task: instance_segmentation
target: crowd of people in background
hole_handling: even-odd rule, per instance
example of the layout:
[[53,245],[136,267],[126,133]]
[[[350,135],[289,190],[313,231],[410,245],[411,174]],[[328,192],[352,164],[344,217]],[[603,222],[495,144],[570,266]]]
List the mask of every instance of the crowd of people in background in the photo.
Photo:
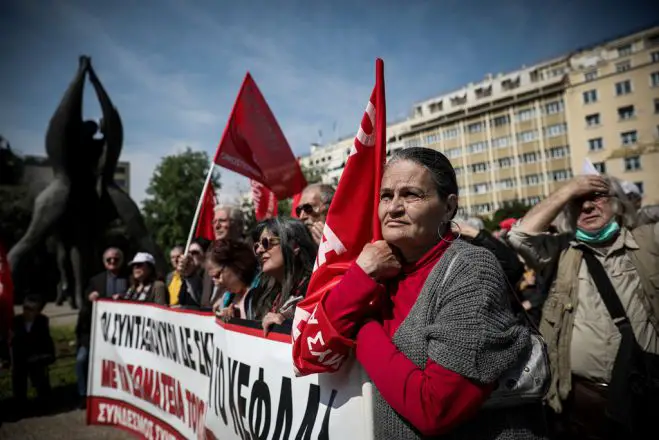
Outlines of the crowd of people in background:
[[[639,188],[606,175],[579,176],[531,209],[522,219],[506,219],[495,233],[487,232],[481,219],[457,217],[459,203],[455,173],[448,159],[434,150],[413,147],[396,153],[386,167],[379,201],[384,240],[368,245],[322,306],[338,334],[357,342],[357,357],[376,384],[376,431],[399,438],[417,438],[454,433],[460,438],[610,438],[613,426],[606,421],[616,401],[630,398],[612,384],[617,380],[622,347],[628,344],[644,353],[659,355],[659,221],[656,207],[642,207]],[[99,299],[153,303],[163,307],[207,309],[223,320],[239,319],[260,322],[266,336],[276,325],[290,328],[297,303],[305,296],[335,189],[327,184],[312,184],[303,191],[294,218],[278,217],[262,221],[253,230],[245,231],[242,211],[237,206],[217,205],[214,215],[214,242],[196,238],[187,249],[181,244],[169,249],[171,272],[160,278],[152,255],[140,251],[128,262],[119,248],[108,248],[103,255],[104,271],[89,280],[85,303],[81,305],[76,328],[76,371],[81,402],[85,404],[93,302]],[[55,355],[41,301],[27,297],[23,314],[15,317],[13,346],[14,396],[24,402],[28,376],[41,397],[49,393],[47,370]],[[546,402],[530,406],[488,407],[487,400],[496,391],[498,378],[531,348],[530,335],[539,332],[546,342],[551,374]],[[653,417],[638,405],[640,397],[633,395],[634,413],[618,424],[638,423],[639,417]],[[387,292],[381,317],[365,314],[366,305]],[[605,291],[614,293],[622,305],[622,316],[613,316]],[[631,333],[620,331],[620,321],[629,322]]]

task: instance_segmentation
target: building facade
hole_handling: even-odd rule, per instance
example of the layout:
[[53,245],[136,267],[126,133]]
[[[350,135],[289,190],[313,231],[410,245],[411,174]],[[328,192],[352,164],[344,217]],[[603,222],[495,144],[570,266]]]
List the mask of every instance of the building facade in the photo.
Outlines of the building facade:
[[[27,185],[30,191],[35,194],[43,190],[52,180],[54,174],[47,157],[32,155],[26,155],[24,158],[25,167],[22,179],[24,184]],[[115,181],[120,188],[130,195],[130,162],[120,161],[117,165],[115,172]]]
[[[586,157],[604,171],[619,178],[635,182],[646,192],[645,203],[659,202],[659,178],[651,170],[658,167],[659,89],[659,26],[506,74],[488,75],[483,81],[469,84],[456,91],[414,105],[411,118],[387,127],[388,154],[399,148],[422,146],[439,150],[451,160],[456,170],[462,214],[489,215],[501,207],[516,200],[532,206],[557,189],[581,169]],[[321,167],[326,183],[337,183],[354,137],[350,137],[330,145],[313,147],[310,155],[300,160],[305,166]]]

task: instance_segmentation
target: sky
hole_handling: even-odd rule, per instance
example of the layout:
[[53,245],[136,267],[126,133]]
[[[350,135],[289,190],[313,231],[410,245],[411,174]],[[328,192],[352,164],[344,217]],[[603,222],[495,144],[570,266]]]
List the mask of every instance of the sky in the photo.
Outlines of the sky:
[[[326,143],[355,133],[374,83],[376,57],[384,59],[388,120],[406,118],[414,103],[451,91],[491,73],[506,72],[653,24],[659,10],[646,0],[581,0],[572,2],[552,0],[460,0],[387,0],[277,1],[171,0],[113,1],[3,0],[0,4],[0,51],[3,67],[0,72],[0,133],[22,154],[44,154],[45,128],[76,70],[79,54],[91,55],[94,68],[121,115],[124,126],[123,160],[131,161],[131,196],[141,203],[152,174],[162,157],[182,151],[187,146],[214,154],[245,73],[249,70],[263,93],[296,155],[308,155],[311,142]],[[220,200],[230,202],[249,188],[247,180],[222,169]],[[98,119],[101,113],[91,86],[87,86],[83,113],[87,119]]]

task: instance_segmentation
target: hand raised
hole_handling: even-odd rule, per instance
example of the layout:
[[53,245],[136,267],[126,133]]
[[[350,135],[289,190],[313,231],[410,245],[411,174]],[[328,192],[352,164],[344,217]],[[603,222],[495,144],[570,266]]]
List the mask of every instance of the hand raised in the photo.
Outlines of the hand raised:
[[401,271],[402,267],[399,259],[395,254],[393,250],[386,241],[381,240],[373,243],[366,244],[356,261],[357,265],[360,266],[365,273],[377,281],[380,281],[395,277]]

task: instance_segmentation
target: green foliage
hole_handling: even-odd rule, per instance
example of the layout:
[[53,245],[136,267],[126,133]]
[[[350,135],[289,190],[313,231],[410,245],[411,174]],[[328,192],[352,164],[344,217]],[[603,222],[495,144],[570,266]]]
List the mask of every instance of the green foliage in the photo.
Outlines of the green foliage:
[[19,184],[23,174],[25,164],[23,159],[14,153],[9,144],[1,135],[0,137],[0,185],[15,185]]
[[325,172],[326,171],[324,167],[310,166],[311,167],[300,164],[301,170],[304,175],[306,180],[308,184],[320,183]]
[[[148,197],[143,204],[143,213],[148,229],[152,233],[157,244],[163,249],[167,249],[176,244],[186,241],[192,222],[194,214],[207,174],[210,161],[206,152],[196,151],[187,148],[184,152],[174,155],[164,157],[156,168],[150,182],[147,192]],[[220,189],[219,172],[214,170],[212,180],[215,190]]]
[[499,229],[499,223],[509,218],[521,219],[528,212],[530,208],[518,200],[514,200],[496,211],[492,217],[482,217],[485,227],[489,231],[495,231]]
[[0,204],[0,240],[7,251],[24,235],[30,222],[33,206],[33,198],[26,187],[22,186],[8,186],[0,186],[0,200],[3,200]]
[[282,200],[278,202],[278,215],[282,217],[289,217],[291,216],[292,204],[292,200],[293,199],[289,198],[288,199]]

